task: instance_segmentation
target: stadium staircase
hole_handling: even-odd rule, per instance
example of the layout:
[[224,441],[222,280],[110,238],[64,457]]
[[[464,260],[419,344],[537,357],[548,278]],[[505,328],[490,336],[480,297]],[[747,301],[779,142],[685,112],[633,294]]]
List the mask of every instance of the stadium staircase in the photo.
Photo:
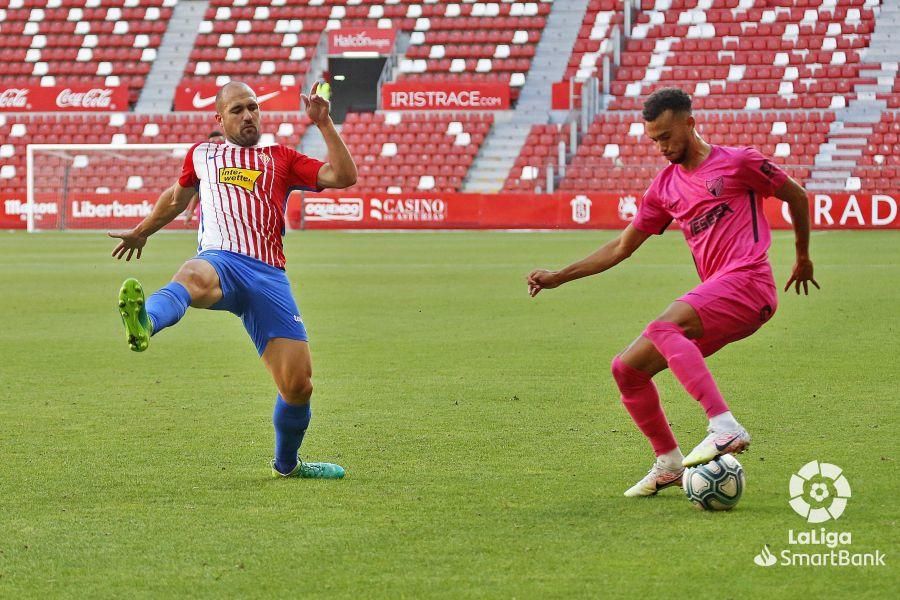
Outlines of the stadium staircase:
[[209,4],[208,0],[182,0],[173,7],[173,13],[161,42],[156,58],[147,77],[135,108],[135,113],[165,113],[171,110],[177,85],[181,79],[198,35],[198,30]]
[[900,5],[896,2],[885,2],[876,15],[875,30],[861,60],[868,66],[859,72],[862,77],[874,79],[876,83],[860,83],[854,86],[855,97],[846,109],[836,110],[837,119],[832,123],[827,142],[821,146],[820,152],[815,158],[815,166],[806,187],[814,191],[826,191],[838,189],[857,191],[864,187],[860,178],[854,176],[860,160],[866,153],[867,146],[882,117],[882,113],[888,106],[888,101],[884,98],[892,92],[896,79],[900,57],[900,40],[895,33],[900,27]]
[[533,126],[547,123],[549,118],[551,91],[552,84],[564,76],[569,58],[579,30],[572,23],[581,23],[588,6],[588,0],[554,0],[551,13],[548,18],[515,110],[507,115],[497,115],[494,126],[476,159],[463,186],[464,192],[497,192],[501,189]]

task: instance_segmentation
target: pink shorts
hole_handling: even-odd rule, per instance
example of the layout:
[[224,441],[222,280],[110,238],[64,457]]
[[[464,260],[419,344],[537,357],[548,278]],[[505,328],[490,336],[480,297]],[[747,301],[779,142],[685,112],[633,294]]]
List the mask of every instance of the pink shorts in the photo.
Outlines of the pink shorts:
[[678,299],[692,306],[698,314],[702,323],[704,333],[702,337],[693,341],[705,356],[709,356],[728,344],[746,337],[752,334],[771,318],[777,309],[777,289],[770,269],[757,269],[752,271],[736,271],[705,281]]

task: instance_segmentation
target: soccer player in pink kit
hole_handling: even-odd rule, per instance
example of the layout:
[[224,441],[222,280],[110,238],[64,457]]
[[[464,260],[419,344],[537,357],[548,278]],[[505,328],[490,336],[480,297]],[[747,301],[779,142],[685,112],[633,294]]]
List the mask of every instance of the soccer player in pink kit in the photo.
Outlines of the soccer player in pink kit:
[[[535,270],[526,277],[530,295],[609,269],[634,253],[651,235],[662,234],[674,219],[681,229],[690,248],[702,283],[670,305],[643,333],[612,361],[612,373],[620,391],[623,404],[653,447],[657,460],[647,475],[624,493],[630,497],[655,495],[660,489],[680,484],[684,468],[711,461],[722,454],[743,452],[750,445],[750,435],[732,414],[703,359],[726,345],[752,334],[771,318],[777,307],[777,291],[767,253],[771,239],[769,227],[762,210],[763,199],[773,196],[787,203],[794,225],[796,244],[796,262],[786,286],[808,293],[808,282],[818,287],[808,253],[810,222],[806,190],[754,149],[710,145],[696,132],[690,97],[683,90],[668,88],[655,91],[644,103],[645,132],[671,164],[658,174],[646,192],[635,218],[620,235],[586,258],[557,271]],[[665,416],[652,377],[668,367],[690,395],[700,403],[709,418],[708,436],[684,458]]]

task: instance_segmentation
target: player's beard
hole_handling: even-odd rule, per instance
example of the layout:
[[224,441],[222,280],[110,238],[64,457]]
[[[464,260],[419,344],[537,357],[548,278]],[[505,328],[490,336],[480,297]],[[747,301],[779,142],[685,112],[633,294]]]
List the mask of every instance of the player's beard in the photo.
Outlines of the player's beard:
[[261,135],[258,127],[253,126],[253,129],[246,128],[242,126],[238,134],[234,138],[233,142],[242,147],[251,147],[257,145]]
[[680,152],[672,157],[666,156],[667,160],[672,164],[679,164],[683,163],[686,159],[687,155],[687,149],[685,148]]

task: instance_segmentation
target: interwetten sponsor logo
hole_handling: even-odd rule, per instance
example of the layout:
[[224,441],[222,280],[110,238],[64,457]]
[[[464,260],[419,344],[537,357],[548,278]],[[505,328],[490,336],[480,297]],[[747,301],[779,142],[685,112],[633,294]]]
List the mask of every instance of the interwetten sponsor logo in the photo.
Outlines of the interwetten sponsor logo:
[[218,182],[220,183],[238,186],[246,190],[251,191],[254,189],[256,180],[258,179],[262,172],[258,170],[247,169],[231,167],[223,167],[218,170]]

